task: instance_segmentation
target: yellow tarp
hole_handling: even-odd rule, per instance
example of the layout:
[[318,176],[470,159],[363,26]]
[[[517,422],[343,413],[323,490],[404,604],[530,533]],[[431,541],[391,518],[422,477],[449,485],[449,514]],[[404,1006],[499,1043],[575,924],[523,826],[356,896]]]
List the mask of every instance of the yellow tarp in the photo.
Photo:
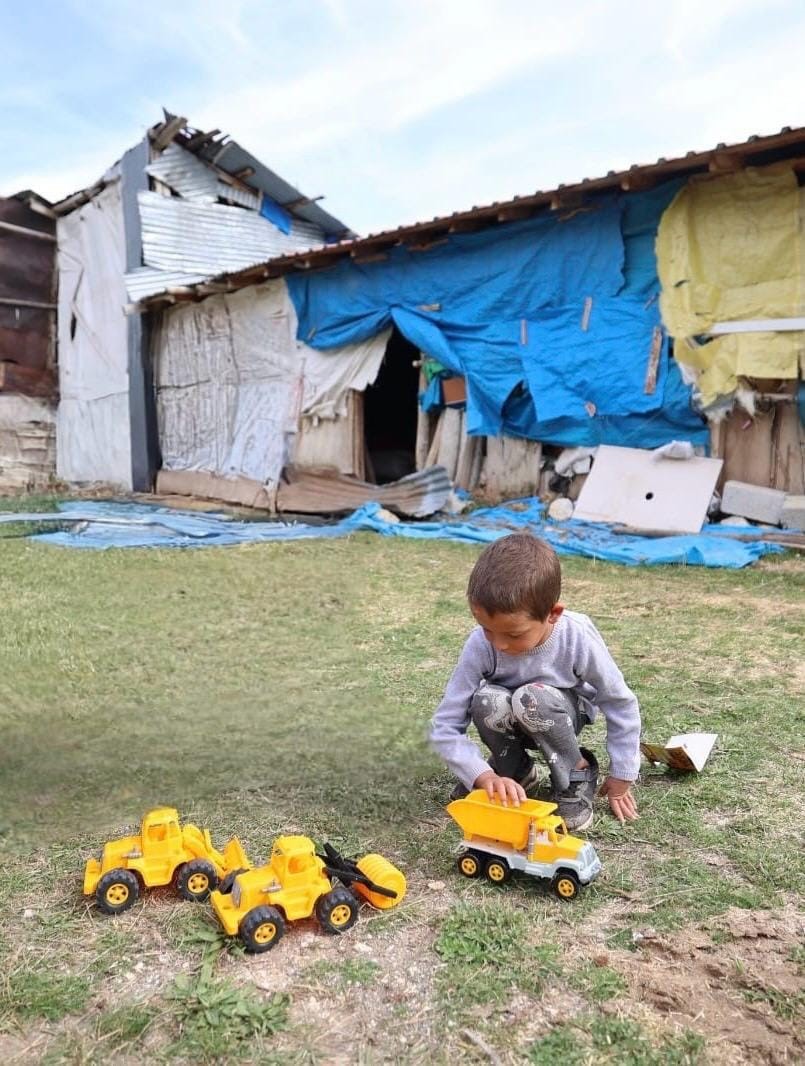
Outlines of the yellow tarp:
[[658,271],[662,287],[660,302],[664,323],[675,340],[676,359],[700,371],[697,384],[705,405],[737,388],[737,377],[790,378],[798,376],[800,355],[805,347],[804,333],[747,333],[722,335],[699,347],[688,340],[706,333],[717,322],[802,316],[805,312],[800,190],[794,172],[785,165],[758,169],[748,169],[731,175],[694,177],[679,193],[661,218],[657,240]]

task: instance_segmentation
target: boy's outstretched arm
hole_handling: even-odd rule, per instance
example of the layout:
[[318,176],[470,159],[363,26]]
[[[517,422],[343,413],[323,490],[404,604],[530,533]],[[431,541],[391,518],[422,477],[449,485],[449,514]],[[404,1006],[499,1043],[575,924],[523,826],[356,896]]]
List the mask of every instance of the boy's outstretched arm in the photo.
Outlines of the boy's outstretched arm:
[[627,685],[598,630],[589,622],[588,644],[576,674],[595,689],[595,699],[606,721],[607,737],[606,741],[610,762],[609,774],[600,790],[601,795],[606,796],[613,815],[622,823],[638,819],[637,806],[632,787],[639,774],[641,717],[637,698]]
[[453,673],[446,687],[443,698],[432,719],[429,736],[431,746],[444,761],[457,779],[468,789],[487,786],[479,783],[481,776],[493,773],[478,747],[467,735],[470,719],[470,705],[474,694],[483,680],[494,668],[494,662],[490,648],[481,629],[473,631],[465,644]]

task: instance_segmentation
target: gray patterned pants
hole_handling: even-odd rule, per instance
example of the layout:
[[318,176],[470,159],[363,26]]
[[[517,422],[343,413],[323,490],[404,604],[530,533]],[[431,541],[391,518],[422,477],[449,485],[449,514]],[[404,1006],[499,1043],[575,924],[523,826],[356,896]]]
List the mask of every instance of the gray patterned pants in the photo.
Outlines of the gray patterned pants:
[[582,757],[577,738],[580,731],[588,721],[574,692],[536,683],[524,685],[512,692],[502,686],[484,682],[474,694],[470,708],[471,716],[481,738],[490,750],[496,774],[523,782],[531,772],[534,764],[529,751],[539,751],[547,762],[553,787],[558,794],[569,787],[569,774]]

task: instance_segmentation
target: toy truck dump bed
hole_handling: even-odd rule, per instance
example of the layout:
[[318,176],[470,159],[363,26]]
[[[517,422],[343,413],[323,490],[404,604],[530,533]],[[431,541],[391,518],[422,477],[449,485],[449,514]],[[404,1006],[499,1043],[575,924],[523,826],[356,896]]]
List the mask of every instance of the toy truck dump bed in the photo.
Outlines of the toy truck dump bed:
[[567,833],[563,820],[555,814],[556,804],[527,799],[519,807],[504,806],[497,800],[491,800],[482,789],[449,804],[446,810],[464,832],[463,849],[458,861],[458,869],[465,877],[477,877],[482,871],[491,882],[501,884],[509,880],[513,870],[519,870],[531,876],[549,879],[556,894],[565,901],[574,898],[582,885],[589,884],[601,871],[601,863],[592,845]]

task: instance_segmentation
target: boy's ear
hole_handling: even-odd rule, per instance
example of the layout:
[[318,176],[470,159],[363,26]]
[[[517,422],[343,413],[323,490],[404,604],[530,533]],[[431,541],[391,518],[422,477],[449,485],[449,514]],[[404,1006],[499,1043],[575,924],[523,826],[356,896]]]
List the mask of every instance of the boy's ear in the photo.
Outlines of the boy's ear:
[[564,605],[561,603],[556,603],[548,616],[547,621],[554,625],[564,612]]

